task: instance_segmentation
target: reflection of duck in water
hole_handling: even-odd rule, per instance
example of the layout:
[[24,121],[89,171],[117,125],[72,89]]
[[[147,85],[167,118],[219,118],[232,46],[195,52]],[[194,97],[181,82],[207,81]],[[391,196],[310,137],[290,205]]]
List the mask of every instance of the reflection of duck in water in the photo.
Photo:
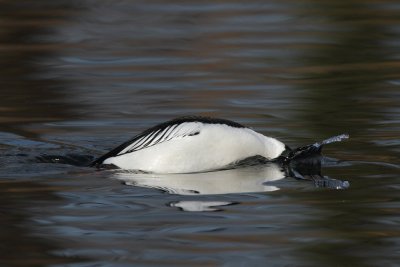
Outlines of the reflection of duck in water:
[[281,165],[288,165],[295,161],[299,161],[312,155],[319,154],[324,144],[339,141],[349,137],[345,135],[337,136],[318,143],[292,150],[280,141],[263,135],[238,123],[227,120],[201,117],[182,117],[157,125],[147,130],[102,156],[93,162],[91,166],[102,166],[107,165],[129,170],[138,170],[153,173],[187,173],[206,172],[228,168],[254,159],[260,163],[275,162]]
[[[321,157],[317,156],[300,165],[294,164],[283,165],[276,162],[266,162],[259,164],[259,159],[251,159],[244,163],[231,169],[227,169],[210,172],[204,172],[185,174],[167,174],[145,173],[134,171],[118,170],[112,173],[112,177],[123,181],[128,185],[160,189],[173,194],[187,195],[208,194],[222,194],[235,193],[258,192],[269,192],[278,190],[282,187],[289,187],[288,183],[282,183],[278,181],[289,176],[297,179],[313,181],[316,187],[323,187],[335,189],[345,189],[349,187],[349,182],[330,178],[321,174]],[[297,187],[302,185],[297,183],[291,185]]]
[[187,195],[208,194],[226,194],[231,193],[260,192],[275,191],[280,189],[276,185],[268,183],[285,178],[285,173],[283,168],[277,164],[273,163],[267,163],[262,165],[253,166],[208,172],[184,174],[166,174],[144,173],[121,170],[113,172],[112,177],[123,181],[128,185],[160,189],[173,194]]

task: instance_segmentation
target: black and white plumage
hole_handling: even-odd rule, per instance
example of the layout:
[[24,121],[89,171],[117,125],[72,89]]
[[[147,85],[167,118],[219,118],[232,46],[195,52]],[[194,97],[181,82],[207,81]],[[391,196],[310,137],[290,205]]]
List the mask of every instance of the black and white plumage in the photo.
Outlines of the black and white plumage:
[[283,143],[273,138],[265,136],[236,122],[222,119],[199,117],[182,117],[157,125],[147,130],[102,156],[92,163],[93,167],[102,164],[111,164],[123,169],[139,170],[148,172],[163,173],[182,173],[201,172],[219,169],[253,156],[261,156],[269,160],[279,157],[285,151],[286,147]]
[[112,165],[124,169],[156,173],[188,173],[212,171],[229,167],[242,162],[250,158],[254,158],[261,162],[274,160],[287,165],[292,160],[296,160],[320,153],[323,145],[349,138],[346,134],[333,137],[318,143],[292,150],[277,139],[260,134],[251,129],[233,121],[221,119],[202,117],[182,117],[155,126],[145,131],[102,156],[93,162],[90,166]]

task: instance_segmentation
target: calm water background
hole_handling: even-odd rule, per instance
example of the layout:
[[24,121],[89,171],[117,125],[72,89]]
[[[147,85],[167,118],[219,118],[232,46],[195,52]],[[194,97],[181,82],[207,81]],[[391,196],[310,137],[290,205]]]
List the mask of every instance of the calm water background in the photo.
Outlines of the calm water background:
[[[5,266],[399,266],[400,259],[400,3],[394,0],[298,1],[97,1],[93,0],[75,1],[5,1],[0,2],[0,265]],[[326,147],[325,154],[341,161],[323,169],[324,174],[351,182],[348,190],[332,190],[316,188],[310,183],[287,178],[271,184],[279,190],[268,191],[259,180],[243,175],[243,179],[260,189],[248,193],[237,180],[233,185],[217,178],[211,188],[236,187],[239,192],[229,194],[195,194],[178,194],[170,190],[127,185],[116,179],[116,172],[60,164],[40,163],[34,158],[42,154],[59,155],[72,154],[97,156],[154,124],[178,116],[191,114],[215,116],[237,121],[281,140],[293,147],[310,143],[336,134],[350,133],[350,141]]]

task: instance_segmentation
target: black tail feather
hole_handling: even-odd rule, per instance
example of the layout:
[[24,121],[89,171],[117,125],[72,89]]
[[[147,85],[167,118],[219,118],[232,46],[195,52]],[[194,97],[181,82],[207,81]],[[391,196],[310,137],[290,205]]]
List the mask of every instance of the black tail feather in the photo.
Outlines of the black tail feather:
[[299,147],[286,153],[286,155],[282,155],[278,157],[277,161],[283,163],[287,163],[295,161],[309,160],[313,158],[313,157],[317,157],[321,156],[321,152],[324,145],[336,142],[339,142],[350,137],[349,136],[348,134],[342,134],[340,135],[331,137],[331,138],[326,139],[321,142],[317,142],[313,144],[301,147]]
[[287,176],[302,180],[313,180],[316,187],[321,187],[337,189],[345,189],[349,187],[349,182],[330,178],[321,174],[321,166],[322,156],[321,152],[324,145],[335,142],[339,142],[350,137],[346,134],[335,136],[314,144],[297,148],[293,150],[286,152],[285,155],[281,155],[277,160],[282,166],[286,172]]

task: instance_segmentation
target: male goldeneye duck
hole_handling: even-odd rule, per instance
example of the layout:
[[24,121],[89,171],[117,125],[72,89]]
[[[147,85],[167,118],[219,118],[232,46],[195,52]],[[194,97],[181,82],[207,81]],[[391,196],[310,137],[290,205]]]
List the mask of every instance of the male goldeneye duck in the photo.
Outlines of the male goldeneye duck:
[[260,158],[266,161],[278,160],[282,162],[287,162],[294,158],[310,153],[319,152],[323,144],[335,141],[339,141],[347,136],[343,135],[324,141],[326,143],[318,143],[293,150],[275,138],[265,136],[251,129],[233,121],[222,119],[203,117],[183,117],[159,124],[145,131],[100,157],[91,164],[91,166],[102,166],[106,165],[115,166],[122,169],[133,170],[156,173],[188,173],[212,171],[225,168],[250,158]]

